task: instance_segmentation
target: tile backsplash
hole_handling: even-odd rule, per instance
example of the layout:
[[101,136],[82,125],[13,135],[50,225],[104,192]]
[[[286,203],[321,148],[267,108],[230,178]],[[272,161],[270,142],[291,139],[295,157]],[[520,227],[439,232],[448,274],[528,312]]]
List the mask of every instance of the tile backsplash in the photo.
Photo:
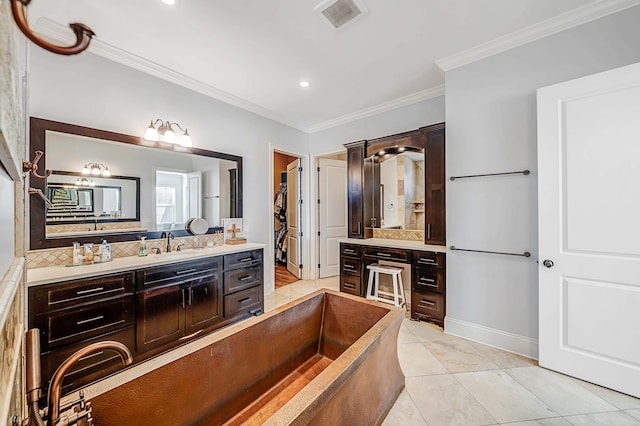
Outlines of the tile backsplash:
[[[27,252],[27,268],[30,269],[52,266],[58,266],[72,263],[72,247],[62,247],[57,248],[38,250],[32,250]],[[197,237],[193,236],[179,237],[174,238],[171,242],[173,248],[184,243],[184,249],[195,248],[198,239],[200,246],[206,246],[210,242],[217,246],[225,244],[223,234],[218,233],[216,234],[208,234]],[[140,245],[140,241],[130,241],[132,242],[111,243],[112,258],[124,257],[137,255]],[[147,240],[147,249],[150,254],[156,248],[160,248],[163,253],[166,249],[166,239],[158,239],[154,240]],[[97,250],[99,244],[95,244],[93,249]]]
[[[94,223],[85,223],[81,224],[64,224],[46,225],[46,231],[47,235],[53,234],[73,232],[84,232],[88,230],[91,231],[94,226]],[[105,222],[97,225],[98,229],[102,230],[121,229],[130,229],[141,228],[141,222],[120,222]]]
[[398,229],[387,229],[373,228],[373,237],[376,238],[399,240],[419,241],[424,242],[425,238],[424,230]]

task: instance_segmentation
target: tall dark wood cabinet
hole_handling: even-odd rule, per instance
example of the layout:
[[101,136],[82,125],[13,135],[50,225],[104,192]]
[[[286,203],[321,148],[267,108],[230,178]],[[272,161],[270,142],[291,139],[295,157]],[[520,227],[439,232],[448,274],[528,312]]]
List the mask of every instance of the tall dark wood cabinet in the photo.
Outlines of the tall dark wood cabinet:
[[442,123],[435,125],[426,127],[421,129],[426,139],[425,144],[425,180],[425,202],[425,243],[435,245],[446,245],[446,215],[445,192],[445,125]]
[[372,227],[379,223],[380,198],[378,192],[373,190],[379,186],[379,165],[366,158],[366,141],[360,141],[344,145],[347,149],[348,177],[348,238],[370,238],[372,234]]

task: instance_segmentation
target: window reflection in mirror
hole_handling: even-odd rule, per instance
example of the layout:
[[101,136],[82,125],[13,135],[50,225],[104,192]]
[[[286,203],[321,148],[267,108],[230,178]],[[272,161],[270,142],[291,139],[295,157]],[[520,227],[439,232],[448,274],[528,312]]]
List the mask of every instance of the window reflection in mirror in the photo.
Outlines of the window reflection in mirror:
[[425,155],[423,150],[413,149],[407,147],[401,152],[388,152],[381,156],[377,156],[377,160],[380,164],[380,196],[381,200],[380,207],[381,227],[387,229],[402,229],[425,230]]

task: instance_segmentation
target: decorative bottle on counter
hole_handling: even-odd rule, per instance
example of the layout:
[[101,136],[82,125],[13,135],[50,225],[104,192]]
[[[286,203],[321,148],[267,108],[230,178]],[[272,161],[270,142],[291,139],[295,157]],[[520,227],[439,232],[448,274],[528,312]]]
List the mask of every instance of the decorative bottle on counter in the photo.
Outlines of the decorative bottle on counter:
[[138,256],[142,257],[147,256],[146,237],[141,237],[140,246]]

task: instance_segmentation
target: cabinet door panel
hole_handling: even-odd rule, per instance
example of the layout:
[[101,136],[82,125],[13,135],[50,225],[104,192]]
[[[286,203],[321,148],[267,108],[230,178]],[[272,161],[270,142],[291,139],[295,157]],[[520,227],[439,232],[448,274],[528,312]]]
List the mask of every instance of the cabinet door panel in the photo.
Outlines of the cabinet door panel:
[[360,146],[348,148],[347,158],[348,164],[348,236],[351,238],[364,238],[364,226],[363,171],[365,151],[364,143]]
[[212,275],[205,277],[191,283],[188,291],[186,317],[186,333],[188,335],[211,326],[223,319],[222,304],[222,273],[217,273]]
[[426,221],[425,225],[426,231],[425,235],[427,244],[440,244],[444,245],[446,241],[446,235],[445,231],[446,225],[445,174],[445,130],[443,126],[437,126],[435,129],[426,129],[427,139],[427,152],[426,159],[427,169],[425,174],[426,180],[425,190],[426,192]]
[[184,307],[186,303],[186,292],[184,287],[180,285],[174,285],[137,293],[136,349],[140,353],[178,339],[184,334]]

